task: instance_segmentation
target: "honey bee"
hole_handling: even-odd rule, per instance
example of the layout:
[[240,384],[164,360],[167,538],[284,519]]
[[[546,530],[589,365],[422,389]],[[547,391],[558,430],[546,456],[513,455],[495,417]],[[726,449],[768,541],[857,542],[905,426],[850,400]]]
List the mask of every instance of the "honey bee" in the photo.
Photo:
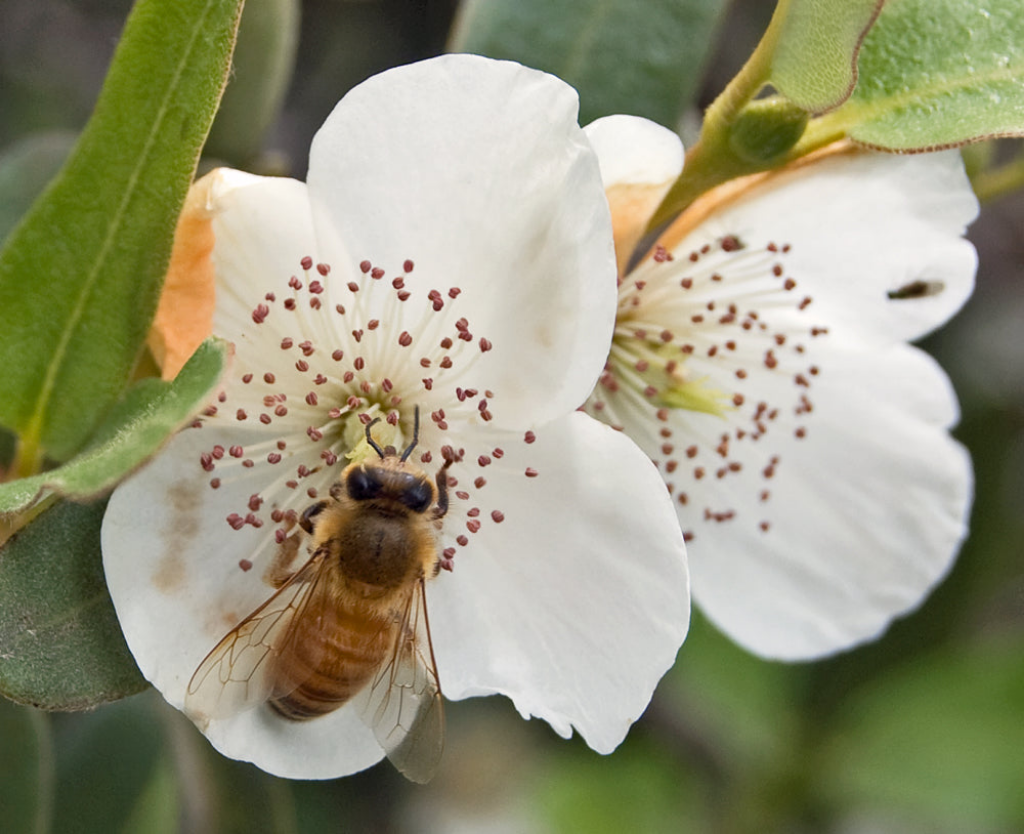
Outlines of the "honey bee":
[[[232,715],[264,702],[285,719],[304,720],[324,715],[351,701],[399,771],[415,783],[429,781],[440,759],[444,734],[443,707],[427,618],[425,582],[439,571],[437,532],[448,507],[446,460],[433,481],[407,460],[418,443],[419,415],[417,408],[412,441],[400,455],[393,446],[380,447],[370,433],[377,419],[366,426],[366,439],[379,458],[350,464],[329,491],[330,498],[313,504],[300,515],[298,529],[284,540],[265,578],[278,590],[223,638],[196,669],[186,690],[185,711],[198,722]],[[304,543],[310,556],[296,571],[290,567]]]

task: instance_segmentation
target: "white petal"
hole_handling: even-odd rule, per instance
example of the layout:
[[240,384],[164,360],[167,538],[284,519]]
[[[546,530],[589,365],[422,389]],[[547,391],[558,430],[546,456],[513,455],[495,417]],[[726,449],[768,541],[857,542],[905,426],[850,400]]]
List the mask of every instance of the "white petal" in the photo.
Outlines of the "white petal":
[[679,137],[671,131],[651,121],[639,117],[618,115],[601,118],[587,126],[585,131],[598,157],[612,218],[619,273],[624,273],[654,211],[683,169],[683,148]]
[[[230,512],[243,511],[251,495],[268,491],[266,468],[217,467],[224,475],[219,489],[210,489],[209,476],[199,465],[199,454],[214,444],[244,444],[249,439],[262,437],[234,428],[221,432],[207,424],[201,429],[188,429],[174,438],[161,456],[113,492],[102,527],[102,547],[107,583],[126,639],[142,673],[172,705],[181,710],[189,679],[205,656],[231,628],[274,593],[262,576],[276,548],[268,525],[231,530],[225,519]],[[286,721],[262,706],[210,724],[206,735],[226,756],[252,761],[268,772],[292,778],[331,778],[364,769],[384,756],[371,731],[348,709],[308,723]],[[252,564],[244,570],[242,559]]]
[[[972,246],[960,237],[977,208],[956,154],[905,157],[858,152],[835,155],[768,178],[732,203],[724,203],[672,249],[675,260],[647,260],[622,287],[626,303],[620,337],[629,348],[634,333],[659,334],[684,350],[678,359],[688,381],[706,380],[706,390],[723,392],[723,417],[666,408],[658,420],[650,400],[628,387],[618,395],[604,386],[594,394],[607,405],[595,414],[623,426],[659,464],[677,502],[682,527],[695,535],[690,548],[695,598],[717,624],[745,647],[769,657],[796,659],[820,656],[875,637],[896,617],[915,607],[949,568],[965,533],[972,483],[969,459],[947,431],[957,418],[956,399],[945,376],[930,358],[903,344],[952,316],[970,292],[976,263]],[[889,294],[917,284],[931,291],[896,299]],[[627,380],[634,367],[621,359],[615,373]]]
[[[811,297],[813,317],[854,340],[868,339],[879,344],[918,338],[946,321],[961,307],[972,290],[977,259],[972,245],[962,238],[965,228],[977,216],[978,207],[957,151],[905,156],[863,152],[836,155],[771,177],[737,202],[715,213],[699,230],[702,236],[735,235],[757,249],[769,241],[793,247],[785,259],[786,272],[796,280],[798,294]],[[925,296],[893,300],[888,293],[911,289],[920,281],[927,288]]]
[[347,706],[310,721],[297,722],[282,719],[266,707],[249,710],[231,718],[211,722],[204,734],[221,753],[231,758],[252,762],[268,773],[289,779],[330,779],[359,772],[380,761],[385,755],[369,728],[353,708]]
[[[209,195],[215,241],[213,256],[217,284],[214,332],[237,344],[237,376],[247,372],[293,373],[294,355],[279,348],[282,339],[289,336],[299,343],[303,338],[318,337],[321,344],[336,346],[341,335],[328,314],[313,314],[303,299],[294,312],[285,311],[280,304],[266,302],[265,295],[272,292],[280,301],[292,294],[288,284],[290,276],[303,275],[301,260],[308,255],[315,263],[330,260],[337,250],[326,247],[316,239],[306,185],[296,180],[255,176],[223,168]],[[268,306],[267,318],[257,326],[252,313],[261,302]],[[350,279],[343,271],[325,282],[329,288]]]
[[[972,490],[970,460],[962,447],[947,434],[956,416],[956,402],[945,375],[931,358],[914,348],[897,346],[874,352],[831,351],[820,359],[823,370],[813,387],[814,412],[799,419],[782,413],[757,444],[732,443],[729,459],[741,462],[744,470],[720,479],[712,476],[680,486],[689,492],[689,503],[679,508],[681,523],[696,534],[689,547],[695,600],[716,624],[745,647],[763,656],[793,660],[818,657],[876,637],[894,618],[914,609],[948,570],[965,534]],[[694,414],[677,436],[698,434],[697,423],[717,420]],[[730,513],[728,520],[716,521],[705,513]],[[799,425],[807,430],[803,440],[794,435]],[[779,457],[767,476],[770,455]],[[768,490],[770,497],[761,501],[760,490]]]
[[[313,142],[308,183],[322,240],[337,234],[356,260],[367,259],[392,274],[409,258],[416,265],[407,285],[414,292],[460,288],[459,307],[475,338],[489,339],[494,349],[477,357],[478,374],[496,394],[493,410],[496,427],[521,428],[550,419],[582,403],[600,372],[615,318],[615,267],[610,221],[595,156],[577,122],[576,92],[554,77],[514,64],[465,55],[449,55],[379,74],[346,94]],[[542,399],[530,395],[538,389],[547,393]]]
[[[563,737],[575,727],[593,749],[606,754],[617,746],[648,703],[656,683],[672,664],[688,627],[689,607],[685,552],[677,521],[655,469],[630,440],[579,413],[538,429],[536,443],[504,442],[505,456],[489,468],[488,498],[498,498],[506,518],[499,524],[486,525],[456,554],[453,574],[442,573],[427,589],[440,680],[446,696],[456,699],[498,692],[511,698],[522,715],[542,717]],[[527,465],[537,469],[537,477],[523,477]],[[445,519],[446,539],[458,531]]]
[[640,117],[617,115],[597,119],[584,129],[598,158],[605,189],[619,185],[668,185],[678,177],[683,167],[683,149],[681,141],[675,133],[656,123]]

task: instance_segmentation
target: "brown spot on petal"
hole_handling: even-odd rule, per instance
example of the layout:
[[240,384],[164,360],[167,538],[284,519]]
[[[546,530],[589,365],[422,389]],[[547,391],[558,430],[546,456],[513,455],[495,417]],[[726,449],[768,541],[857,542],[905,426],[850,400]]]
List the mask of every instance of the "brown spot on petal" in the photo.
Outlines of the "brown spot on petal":
[[182,554],[185,550],[199,534],[198,515],[203,494],[185,482],[179,482],[172,486],[167,493],[166,499],[170,513],[168,521],[158,532],[157,538],[162,550],[152,579],[155,588],[165,594],[173,594],[180,590],[186,578],[186,569]]

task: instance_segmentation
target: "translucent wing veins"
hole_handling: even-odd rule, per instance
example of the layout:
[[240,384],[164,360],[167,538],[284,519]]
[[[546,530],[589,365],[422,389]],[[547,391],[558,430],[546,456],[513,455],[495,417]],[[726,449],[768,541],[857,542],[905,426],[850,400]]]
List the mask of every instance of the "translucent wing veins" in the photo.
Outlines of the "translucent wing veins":
[[420,578],[411,588],[404,605],[398,612],[399,620],[394,646],[371,682],[355,699],[362,716],[396,768],[413,782],[426,782],[431,778],[441,757],[444,738],[444,712],[427,617],[424,579]]
[[201,722],[230,716],[254,707],[266,701],[280,684],[274,677],[274,657],[284,652],[291,639],[293,625],[301,615],[319,579],[324,554],[315,554],[278,591],[226,635],[206,657],[196,670],[189,682],[184,705],[185,712],[194,720]]

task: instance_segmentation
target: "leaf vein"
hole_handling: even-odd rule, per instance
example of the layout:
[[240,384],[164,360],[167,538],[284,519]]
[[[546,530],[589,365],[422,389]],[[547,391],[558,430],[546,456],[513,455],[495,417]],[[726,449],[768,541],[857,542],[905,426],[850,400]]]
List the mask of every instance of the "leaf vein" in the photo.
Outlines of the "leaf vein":
[[203,13],[196,21],[187,45],[162,98],[157,114],[138,159],[128,179],[128,184],[123,197],[108,226],[108,230],[92,266],[82,284],[82,288],[54,351],[43,380],[27,435],[40,436],[43,419],[71,341],[86,310],[110,251],[113,246],[129,205],[135,197],[141,176],[146,167],[157,138],[170,109],[169,105],[180,85],[180,81],[195,50],[196,45],[217,0],[208,0]]

